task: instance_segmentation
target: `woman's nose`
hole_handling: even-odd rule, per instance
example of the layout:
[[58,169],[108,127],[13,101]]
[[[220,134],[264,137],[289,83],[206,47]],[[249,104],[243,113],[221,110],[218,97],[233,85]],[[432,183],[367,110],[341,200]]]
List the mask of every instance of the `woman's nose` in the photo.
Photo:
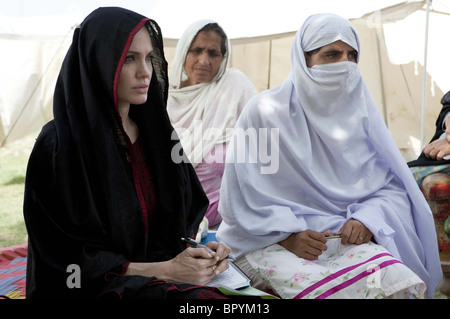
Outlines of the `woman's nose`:
[[341,57],[340,61],[350,61],[350,57],[348,53],[346,52],[344,52]]
[[207,52],[202,52],[199,56],[199,62],[204,65],[208,65],[209,63],[209,57]]
[[138,73],[139,77],[150,78],[153,68],[151,62],[147,61],[144,61],[140,63],[139,71]]

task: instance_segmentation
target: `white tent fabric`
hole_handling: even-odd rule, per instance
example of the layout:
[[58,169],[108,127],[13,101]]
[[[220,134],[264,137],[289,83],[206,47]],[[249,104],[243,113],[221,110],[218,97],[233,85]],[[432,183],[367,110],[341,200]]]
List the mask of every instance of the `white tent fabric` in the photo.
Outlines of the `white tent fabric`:
[[[48,121],[52,118],[52,104],[54,88],[61,64],[72,38],[73,28],[81,18],[71,14],[33,18],[15,18],[0,16],[0,67],[0,147],[12,142],[37,131]],[[57,28],[47,26],[59,26]]]
[[[165,0],[153,5],[151,13],[141,12],[159,22],[165,37],[166,57],[170,66],[177,40],[186,26],[197,19],[210,18],[217,20],[224,28],[231,39],[232,51],[230,66],[239,68],[251,79],[259,91],[279,85],[286,77],[290,68],[290,49],[293,37],[307,16],[320,12],[333,12],[350,19],[360,34],[362,48],[360,66],[361,71],[398,146],[407,161],[415,158],[420,151],[423,55],[425,32],[425,1],[394,1],[390,0],[370,1],[347,0],[330,2],[318,0],[314,2],[279,0],[275,9],[272,0],[219,2],[225,7],[208,14],[197,8],[212,7],[211,0],[177,1],[176,10],[172,1]],[[52,95],[60,65],[70,43],[74,26],[82,20],[84,15],[79,13],[28,19],[16,19],[0,16],[0,48],[9,48],[0,50],[0,147],[35,132],[52,117]],[[436,4],[450,0],[434,1],[430,17],[430,31],[426,96],[425,141],[430,139],[434,131],[434,122],[441,107],[440,99],[450,88],[450,78],[446,76],[446,70],[450,70],[450,61],[443,55],[450,50],[445,40],[440,38],[450,26],[450,15],[435,11]],[[285,12],[281,14],[276,8],[280,8]]]

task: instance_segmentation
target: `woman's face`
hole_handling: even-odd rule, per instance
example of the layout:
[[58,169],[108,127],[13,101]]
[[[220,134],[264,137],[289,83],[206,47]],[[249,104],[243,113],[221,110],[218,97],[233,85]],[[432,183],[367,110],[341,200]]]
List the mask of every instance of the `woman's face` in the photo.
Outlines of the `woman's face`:
[[221,39],[217,33],[213,31],[209,31],[207,32],[203,31],[199,32],[191,44],[185,59],[184,69],[188,77],[188,80],[184,82],[182,86],[187,86],[209,82],[214,78],[218,71],[224,56],[221,51]]
[[311,66],[346,61],[357,63],[358,59],[358,52],[352,47],[346,43],[340,40],[339,40],[328,45],[322,47],[315,53],[311,55],[305,54],[306,62],[308,67],[313,67]]
[[127,53],[121,72],[118,84],[117,94],[119,107],[131,104],[135,104],[137,105],[145,103],[147,99],[147,93],[153,70],[151,60],[153,49],[148,31],[143,26],[136,34],[133,39],[130,47]]

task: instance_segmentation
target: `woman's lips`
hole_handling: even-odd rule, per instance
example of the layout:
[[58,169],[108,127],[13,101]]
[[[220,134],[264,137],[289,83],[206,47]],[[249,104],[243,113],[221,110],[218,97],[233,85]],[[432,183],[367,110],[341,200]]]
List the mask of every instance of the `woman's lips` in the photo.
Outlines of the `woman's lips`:
[[148,85],[146,84],[141,84],[143,85],[139,85],[132,88],[139,93],[147,93],[148,87]]

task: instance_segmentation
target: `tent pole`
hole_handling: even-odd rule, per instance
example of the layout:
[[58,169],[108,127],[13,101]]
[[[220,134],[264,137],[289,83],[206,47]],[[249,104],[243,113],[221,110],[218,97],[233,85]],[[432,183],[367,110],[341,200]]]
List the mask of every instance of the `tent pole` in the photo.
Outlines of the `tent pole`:
[[272,44],[272,39],[270,39],[269,44],[269,62],[268,77],[267,81],[268,81],[267,89],[270,89],[271,87],[271,77],[272,53],[272,48],[273,42]]
[[432,0],[427,0],[426,5],[426,17],[425,34],[424,53],[423,72],[423,76],[422,99],[422,105],[421,128],[421,149],[423,149],[425,145],[425,132],[424,125],[426,113],[426,106],[427,84],[427,64],[428,42],[428,38],[429,18],[430,4]]
[[[378,59],[380,78],[381,86],[381,90],[383,109],[383,115],[386,126],[389,128],[388,117],[387,109],[385,92],[384,85],[383,71],[380,44],[380,37],[379,33],[383,32],[382,31],[382,26],[379,26],[381,27],[376,29],[376,39],[377,47]],[[384,39],[384,34],[383,37]]]

